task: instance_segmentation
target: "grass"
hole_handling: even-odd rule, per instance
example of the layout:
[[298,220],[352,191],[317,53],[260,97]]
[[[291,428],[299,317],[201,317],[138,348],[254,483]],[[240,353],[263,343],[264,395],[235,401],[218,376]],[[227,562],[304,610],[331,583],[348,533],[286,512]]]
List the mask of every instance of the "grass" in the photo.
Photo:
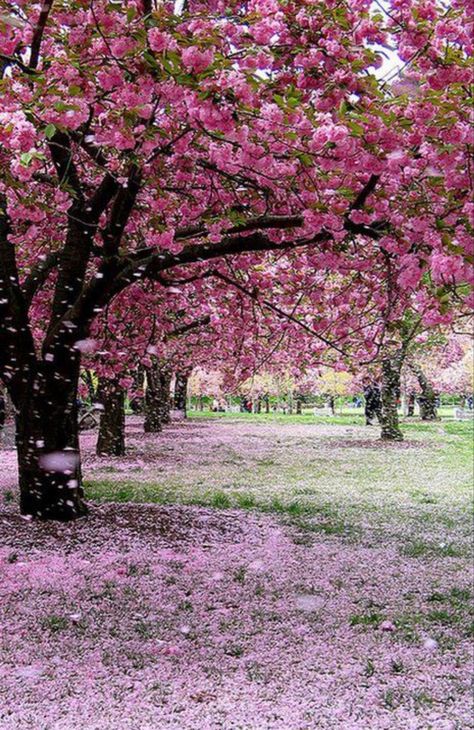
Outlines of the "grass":
[[383,620],[383,616],[377,612],[372,611],[365,614],[355,614],[351,616],[349,622],[351,626],[377,627],[381,624]]
[[[275,412],[257,414],[245,412],[215,412],[208,410],[189,410],[187,416],[191,419],[242,420],[263,423],[273,422],[292,423],[329,423],[345,425],[349,423],[361,425],[365,422],[364,407],[354,408],[344,406],[337,408],[334,416],[328,414],[324,409],[304,408],[302,414]],[[445,421],[452,421],[456,424],[470,426],[471,421],[454,421],[454,414],[455,406],[441,406],[438,410],[438,416]],[[419,417],[407,418],[403,417],[401,409],[399,409],[399,417],[404,427],[417,427],[421,430],[429,429],[432,424],[419,421]]]
[[[322,534],[344,537],[362,536],[372,544],[384,539],[396,541],[402,554],[411,559],[454,559],[465,556],[470,548],[473,466],[472,459],[473,423],[443,420],[432,423],[410,421],[402,424],[410,448],[382,447],[378,439],[378,429],[363,427],[361,414],[351,412],[332,418],[309,414],[286,416],[282,414],[215,414],[192,412],[192,418],[220,418],[228,435],[236,424],[235,439],[227,437],[203,450],[202,440],[189,457],[180,447],[167,465],[157,453],[155,471],[144,478],[141,471],[116,472],[110,463],[90,475],[85,489],[89,498],[97,501],[144,502],[159,504],[189,504],[224,509],[236,508],[277,514],[307,536]],[[216,424],[212,428],[213,437],[218,439],[221,427]]]
[[405,555],[416,558],[421,556],[438,557],[462,557],[465,552],[450,543],[447,544],[443,543],[439,544],[418,540],[407,545],[403,551]]

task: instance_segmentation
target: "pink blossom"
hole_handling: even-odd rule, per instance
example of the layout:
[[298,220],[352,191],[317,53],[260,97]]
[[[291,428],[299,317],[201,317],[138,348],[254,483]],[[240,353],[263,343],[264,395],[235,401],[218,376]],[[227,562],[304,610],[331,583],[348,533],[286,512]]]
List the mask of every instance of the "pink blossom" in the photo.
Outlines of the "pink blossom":
[[213,62],[214,56],[212,49],[202,50],[195,46],[190,46],[182,51],[182,60],[186,69],[197,74],[201,73]]

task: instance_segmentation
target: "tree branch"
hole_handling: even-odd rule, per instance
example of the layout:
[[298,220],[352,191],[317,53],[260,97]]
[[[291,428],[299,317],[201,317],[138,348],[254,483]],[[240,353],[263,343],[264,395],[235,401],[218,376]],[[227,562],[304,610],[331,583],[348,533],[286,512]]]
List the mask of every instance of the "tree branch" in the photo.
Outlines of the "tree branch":
[[372,174],[364,188],[362,189],[353,202],[350,207],[350,210],[356,210],[360,209],[364,206],[367,199],[371,195],[375,188],[381,176]]
[[51,272],[57,264],[59,260],[59,252],[51,252],[41,260],[32,268],[28,277],[24,280],[21,288],[26,305],[29,306],[35,294],[43,285]]
[[46,24],[53,4],[54,0],[43,0],[43,2],[37,23],[34,29],[31,45],[31,51],[30,55],[29,68],[35,70],[38,64],[42,41]]
[[64,184],[69,185],[74,192],[78,200],[83,200],[84,198],[82,187],[76,168],[73,161],[71,146],[71,141],[68,134],[57,130],[48,145],[57,173],[60,185]]
[[299,320],[293,315],[286,312],[266,299],[260,300],[256,292],[248,290],[242,285],[221,272],[214,270],[213,275],[230,285],[236,288],[247,296],[261,304],[275,313],[280,317],[292,322],[300,327],[313,336],[323,342],[332,349],[334,349],[343,355],[347,355],[345,351],[339,347],[332,341],[316,332],[315,330]]
[[165,340],[179,336],[193,330],[209,324],[211,320],[210,315],[205,315],[199,318],[198,318],[187,324],[179,325],[166,335]]
[[120,243],[124,230],[134,206],[140,188],[141,174],[137,166],[133,164],[130,169],[127,182],[127,185],[121,186],[114,200],[107,225],[102,234],[104,242],[104,252],[106,256],[116,255],[119,249]]

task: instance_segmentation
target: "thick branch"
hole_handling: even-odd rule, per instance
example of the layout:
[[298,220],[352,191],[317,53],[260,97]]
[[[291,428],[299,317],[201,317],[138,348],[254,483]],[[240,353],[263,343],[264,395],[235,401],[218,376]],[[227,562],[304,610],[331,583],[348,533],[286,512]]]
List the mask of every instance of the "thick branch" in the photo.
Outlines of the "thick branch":
[[22,287],[23,296],[27,305],[31,304],[31,302],[36,293],[43,285],[51,272],[57,264],[59,259],[59,252],[52,252],[39,261],[37,265],[33,267],[30,273],[23,282]]
[[70,138],[67,133],[57,131],[54,135],[49,144],[50,153],[58,175],[60,185],[66,184],[74,191],[75,195],[78,200],[83,200],[83,191],[76,168],[73,161]]
[[207,325],[210,323],[211,319],[209,315],[205,315],[199,318],[198,318],[187,324],[180,325],[176,327],[170,332],[167,335],[165,339],[168,339],[180,336],[188,332],[199,328]]
[[86,206],[89,210],[92,218],[97,221],[101,215],[105,210],[114,196],[118,191],[120,186],[116,179],[108,172],[104,176],[96,191],[90,198]]
[[[83,288],[76,300],[69,299],[70,305],[63,308],[60,317],[55,317],[45,342],[46,349],[59,331],[64,328],[64,320],[75,325],[83,334],[93,319],[95,311],[100,310],[117,295],[134,282],[144,278],[155,279],[159,278],[161,273],[172,268],[248,252],[267,251],[284,251],[332,240],[332,234],[324,229],[309,238],[302,238],[290,241],[275,242],[262,233],[263,228],[284,229],[303,226],[304,220],[300,214],[293,216],[278,216],[258,217],[230,229],[229,234],[234,232],[238,235],[225,235],[221,241],[213,243],[193,243],[185,246],[180,253],[159,252],[153,247],[136,251],[125,257],[110,256],[106,258],[93,281]],[[372,227],[360,226],[346,220],[345,227],[348,232],[360,233],[376,239],[383,233],[377,229],[378,223],[373,223]],[[199,237],[207,234],[206,226],[199,225],[178,229],[174,238],[182,240],[190,236]],[[113,196],[112,190],[117,183],[106,175],[101,186],[105,188],[105,199],[109,195]],[[98,191],[93,198],[101,200],[103,194]],[[248,231],[254,231],[249,235],[241,235]],[[341,350],[328,341],[331,347]]]
[[107,225],[105,229],[102,233],[104,241],[104,247],[106,256],[114,255],[118,252],[120,243],[124,230],[134,206],[140,188],[141,176],[140,171],[136,165],[132,165],[128,178],[127,185],[120,188],[114,200]]
[[36,69],[38,64],[42,41],[46,24],[53,4],[54,0],[43,0],[42,6],[37,23],[34,29],[31,45],[31,51],[29,65],[29,69]]
[[351,210],[357,210],[362,208],[365,204],[368,198],[374,190],[381,176],[372,174],[364,188],[360,192],[350,207]]

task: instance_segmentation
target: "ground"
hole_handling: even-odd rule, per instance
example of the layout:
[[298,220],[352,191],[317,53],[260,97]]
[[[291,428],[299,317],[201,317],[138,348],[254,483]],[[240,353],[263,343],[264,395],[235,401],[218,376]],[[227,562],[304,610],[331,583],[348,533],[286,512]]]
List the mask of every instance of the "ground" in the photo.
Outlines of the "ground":
[[14,452],[0,451],[1,506],[0,511],[0,730],[311,730],[318,728],[462,729],[473,727],[468,680],[472,670],[471,561],[472,424],[447,421],[406,426],[407,442],[382,446],[376,428],[363,427],[359,417],[236,416],[220,418],[201,417],[170,425],[161,436],[143,435],[138,418],[127,419],[128,456],[104,461],[93,455],[93,433],[83,435],[85,482],[93,504],[90,518],[68,525],[31,523],[16,514]]

